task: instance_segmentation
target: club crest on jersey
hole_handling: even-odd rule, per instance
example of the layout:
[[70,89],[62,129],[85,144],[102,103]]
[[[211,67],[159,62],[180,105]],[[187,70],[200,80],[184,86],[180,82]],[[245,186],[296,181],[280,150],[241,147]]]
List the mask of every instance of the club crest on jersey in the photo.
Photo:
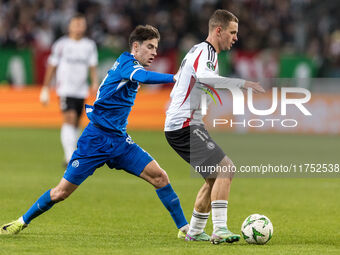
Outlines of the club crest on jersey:
[[209,61],[206,63],[208,68],[213,71],[215,71],[215,67],[213,63],[210,61]]
[[75,168],[77,168],[79,165],[79,161],[78,160],[74,160],[72,163],[72,167]]

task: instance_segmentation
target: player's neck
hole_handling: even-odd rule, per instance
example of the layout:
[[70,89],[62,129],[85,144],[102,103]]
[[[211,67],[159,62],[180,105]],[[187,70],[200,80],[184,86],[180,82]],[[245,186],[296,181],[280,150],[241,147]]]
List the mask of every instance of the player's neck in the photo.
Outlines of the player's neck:
[[207,39],[205,41],[209,42],[214,48],[218,54],[219,52],[220,54],[220,50],[218,46],[217,40],[215,39],[214,38],[212,35],[208,35]]
[[76,41],[80,40],[84,37],[81,35],[82,36],[77,35],[73,35],[69,34],[69,38]]

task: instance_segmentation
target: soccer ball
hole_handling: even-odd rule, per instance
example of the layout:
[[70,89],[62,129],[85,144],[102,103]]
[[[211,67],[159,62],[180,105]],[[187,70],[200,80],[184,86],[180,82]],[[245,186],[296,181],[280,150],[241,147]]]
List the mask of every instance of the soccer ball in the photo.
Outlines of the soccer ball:
[[244,221],[241,228],[242,235],[245,241],[250,244],[264,244],[268,242],[272,237],[273,233],[273,226],[269,218],[263,215],[257,214],[253,214],[249,216],[244,220]]

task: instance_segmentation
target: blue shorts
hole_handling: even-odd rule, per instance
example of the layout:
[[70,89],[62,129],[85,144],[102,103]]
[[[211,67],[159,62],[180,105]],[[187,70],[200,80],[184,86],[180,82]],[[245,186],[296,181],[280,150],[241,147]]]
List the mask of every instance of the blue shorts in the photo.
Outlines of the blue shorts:
[[102,166],[106,163],[110,168],[122,169],[134,175],[139,176],[149,162],[150,163],[153,159],[150,155],[135,143],[132,140],[130,136],[126,134],[122,136],[105,131],[95,126],[90,122],[83,132],[77,143],[77,149],[73,154],[65,172],[63,177],[70,182],[74,184],[79,185],[89,176],[93,174],[96,169]]

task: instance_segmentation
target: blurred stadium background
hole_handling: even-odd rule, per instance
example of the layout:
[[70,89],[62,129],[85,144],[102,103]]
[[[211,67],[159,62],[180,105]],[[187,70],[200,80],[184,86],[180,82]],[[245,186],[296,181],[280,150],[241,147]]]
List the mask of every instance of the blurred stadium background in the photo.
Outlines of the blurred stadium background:
[[[219,57],[219,67],[221,75],[262,81],[266,89],[270,89],[272,85],[270,78],[291,78],[301,80],[296,86],[303,86],[315,93],[322,93],[323,97],[315,102],[316,107],[324,105],[321,116],[330,115],[338,117],[340,85],[337,79],[340,75],[340,20],[338,16],[340,9],[340,1],[294,0],[253,0],[223,1],[213,0],[171,1],[149,0],[142,1],[104,0],[0,0],[0,100],[2,106],[0,110],[0,126],[42,126],[57,127],[60,123],[60,115],[56,97],[52,98],[52,104],[45,109],[38,102],[39,89],[45,72],[46,62],[52,43],[66,32],[67,22],[72,15],[77,12],[85,13],[88,23],[87,36],[95,40],[99,50],[99,74],[101,80],[122,51],[127,49],[127,39],[129,34],[137,24],[151,24],[159,29],[162,37],[159,49],[159,54],[150,69],[162,72],[175,73],[183,56],[192,45],[205,39],[207,32],[207,21],[215,8],[225,8],[236,14],[240,18],[239,31],[239,40],[231,52],[222,52]],[[145,128],[162,129],[165,111],[171,86],[146,86],[137,98],[136,106],[130,119],[130,128]],[[331,127],[318,128],[317,133],[340,133],[340,123]],[[334,107],[334,111],[327,113],[327,109]]]
[[[121,52],[127,49],[127,36],[137,24],[152,24],[160,30],[161,36],[159,55],[150,69],[157,71],[175,73],[183,56],[192,45],[206,39],[208,18],[216,8],[226,8],[239,16],[239,40],[231,52],[221,52],[219,65],[221,75],[262,81],[269,93],[256,99],[265,106],[270,100],[270,88],[286,80],[293,85],[308,88],[313,93],[309,108],[314,116],[310,120],[297,112],[292,112],[292,117],[299,120],[300,126],[292,131],[303,135],[267,133],[286,131],[281,129],[261,129],[265,134],[243,133],[252,130],[244,129],[239,133],[218,133],[217,140],[236,165],[327,163],[339,163],[340,101],[340,1],[319,0],[175,0],[171,1],[151,0],[0,0],[0,224],[7,222],[24,212],[39,195],[58,181],[65,169],[61,167],[62,149],[59,141],[61,120],[58,99],[54,93],[49,106],[43,107],[39,102],[39,93],[51,44],[65,32],[68,19],[76,12],[85,13],[88,23],[88,36],[96,41],[99,51],[99,71],[101,80]],[[340,254],[339,209],[339,179],[316,175],[305,176],[322,178],[234,178],[228,213],[228,227],[237,232],[246,216],[255,213],[263,213],[273,221],[274,237],[266,246],[251,246],[242,241],[234,245],[213,246],[205,243],[189,244],[176,239],[176,229],[150,185],[121,171],[110,171],[104,166],[84,183],[72,197],[38,219],[19,236],[0,236],[0,254],[59,254],[290,254]],[[134,140],[150,153],[167,172],[180,199],[186,216],[190,217],[196,193],[202,183],[201,179],[190,177],[187,164],[170,149],[162,132],[171,86],[144,86],[139,92],[129,120],[128,129]],[[211,233],[212,225],[209,219],[206,232]],[[230,116],[230,105],[227,105],[225,115]],[[88,122],[85,116],[82,125]]]

